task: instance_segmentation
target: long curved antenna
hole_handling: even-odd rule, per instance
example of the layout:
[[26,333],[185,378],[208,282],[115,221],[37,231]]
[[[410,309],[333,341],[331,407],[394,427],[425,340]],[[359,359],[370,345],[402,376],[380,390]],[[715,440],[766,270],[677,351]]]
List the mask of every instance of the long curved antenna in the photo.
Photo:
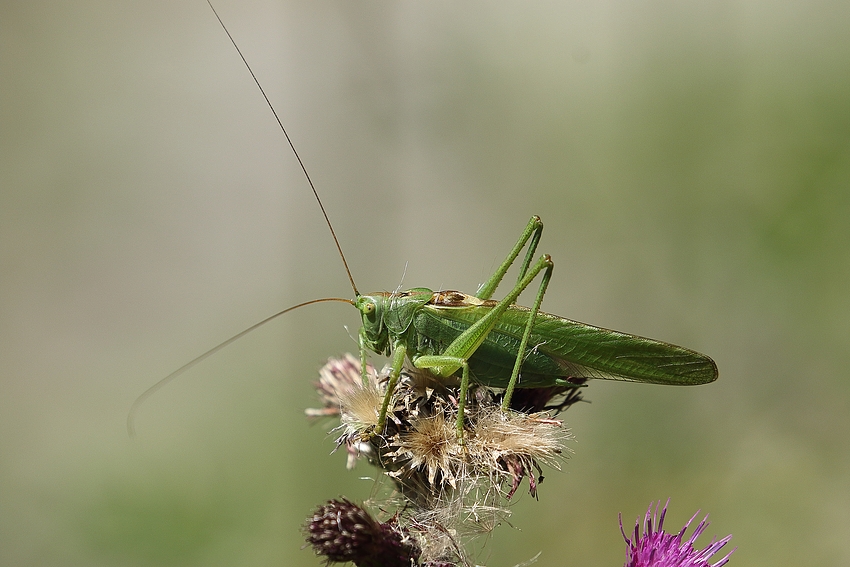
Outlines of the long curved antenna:
[[352,300],[341,298],[322,298],[309,301],[290,307],[272,315],[240,332],[190,361],[154,384],[144,392],[133,402],[127,418],[127,427],[128,433],[131,438],[135,436],[135,416],[141,404],[160,389],[197,364],[256,329],[276,318],[296,309],[316,303],[336,301],[354,304]]
[[276,111],[244,55],[213,6],[211,0],[207,0],[208,4],[236,50],[248,70],[279,125],[302,170],[306,177],[328,226],[343,263],[355,295],[356,297],[360,295],[332,225],[312,180],[302,160]]

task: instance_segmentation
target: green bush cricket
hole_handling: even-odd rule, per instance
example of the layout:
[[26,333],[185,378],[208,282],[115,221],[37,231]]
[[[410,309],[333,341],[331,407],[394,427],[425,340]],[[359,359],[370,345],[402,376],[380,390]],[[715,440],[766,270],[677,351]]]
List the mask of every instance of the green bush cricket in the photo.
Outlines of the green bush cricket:
[[[188,369],[262,325],[292,310],[318,302],[339,301],[354,305],[361,313],[362,325],[358,334],[363,384],[367,383],[366,365],[369,351],[391,357],[391,367],[385,394],[373,434],[381,434],[386,422],[389,405],[405,361],[409,360],[415,368],[427,370],[438,379],[461,375],[456,423],[457,439],[463,441],[465,404],[471,381],[488,387],[504,389],[501,407],[507,411],[515,388],[577,387],[587,379],[597,378],[670,385],[695,385],[713,382],[719,374],[712,358],[689,349],[664,342],[584,324],[540,311],[540,307],[552,274],[554,263],[547,253],[533,261],[544,225],[537,215],[531,218],[516,244],[494,274],[472,295],[454,291],[435,291],[425,288],[367,294],[359,293],[331,223],[315,187],[282,122],[238,46],[208,0],[209,4],[243,61],[278,123],[304,174],[326,221],[354,292],[354,299],[326,298],[309,301],[283,310],[244,330],[181,367],[152,386],[135,400],[128,416],[128,430],[132,437],[135,412],[145,399]],[[525,252],[516,284],[499,302],[491,299],[506,273],[525,248]],[[529,309],[516,304],[517,298],[539,275],[540,281],[533,304]]]

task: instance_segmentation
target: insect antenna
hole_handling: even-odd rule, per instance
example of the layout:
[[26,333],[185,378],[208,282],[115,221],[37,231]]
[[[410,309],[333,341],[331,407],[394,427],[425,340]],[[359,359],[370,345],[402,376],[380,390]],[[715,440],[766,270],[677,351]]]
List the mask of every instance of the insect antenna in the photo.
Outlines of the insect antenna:
[[317,201],[332,236],[340,256],[356,297],[360,295],[335,232],[328,215],[311,178],[303,162],[272,103],[266,94],[261,84],[244,55],[215,9],[211,0],[207,0],[207,2],[221,26],[227,35],[249,72],[275,118],[301,168]]
[[135,436],[135,416],[142,403],[159,390],[196,365],[249,333],[280,316],[299,308],[313,304],[325,302],[344,302],[354,305],[353,301],[343,298],[321,298],[301,303],[278,312],[247,328],[205,352],[174,371],[154,384],[136,398],[132,405],[127,418],[127,427],[128,433],[131,438]]
[[[177,369],[154,384],[142,393],[133,403],[127,417],[127,429],[130,437],[135,437],[135,417],[139,408],[149,397],[196,365],[244,336],[276,318],[296,309],[309,305],[325,302],[343,302],[355,305],[353,301],[345,298],[321,298],[301,303],[278,312],[247,328],[207,351]],[[300,166],[316,199],[333,239],[355,295],[360,296],[342,249],[328,215],[311,178],[303,162],[281,120],[262,86],[244,55],[215,9],[211,0],[207,0],[208,5],[239,55],[254,81],[276,120]]]

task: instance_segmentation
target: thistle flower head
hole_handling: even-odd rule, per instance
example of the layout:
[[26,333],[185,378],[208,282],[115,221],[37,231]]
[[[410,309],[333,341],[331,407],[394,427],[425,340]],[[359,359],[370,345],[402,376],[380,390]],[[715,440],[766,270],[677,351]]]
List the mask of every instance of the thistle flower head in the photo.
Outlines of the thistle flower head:
[[[309,417],[336,416],[340,415],[344,399],[362,389],[361,364],[360,360],[349,353],[340,358],[332,358],[319,370],[319,379],[315,386],[323,405],[323,408],[312,408],[305,410],[305,414]],[[376,370],[371,365],[367,365],[367,375],[372,383],[377,386]]]
[[314,385],[324,407],[319,408],[307,408],[304,413],[310,418],[327,417],[340,417],[341,425],[333,431],[342,430],[341,435],[337,439],[337,448],[344,446],[348,454],[347,469],[353,469],[358,459],[363,456],[374,463],[376,456],[375,448],[364,440],[365,434],[377,425],[379,408],[383,393],[375,368],[368,363],[366,368],[367,382],[364,386],[361,374],[361,361],[349,353],[340,358],[332,358],[319,370],[319,380]]
[[361,438],[369,431],[373,430],[378,424],[381,405],[384,397],[384,390],[379,385],[371,383],[340,395],[341,419],[342,427],[345,432],[343,438]]
[[317,509],[305,527],[308,543],[312,545],[317,555],[325,556],[328,562],[352,562],[358,567],[409,567],[417,564],[420,554],[419,548],[406,530],[398,526],[393,521],[382,523],[372,517],[367,511],[346,499],[331,501]]
[[444,413],[436,413],[430,416],[412,420],[410,427],[395,439],[396,450],[390,456],[404,459],[404,465],[399,472],[406,475],[420,468],[427,476],[428,485],[434,486],[439,473],[439,480],[455,487],[464,459],[463,447],[457,442],[457,433],[453,421],[449,421]]
[[[435,381],[433,376],[420,370],[405,368],[390,403],[385,430],[374,432],[386,388],[372,368],[368,370],[369,381],[364,385],[360,377],[360,360],[350,355],[338,359],[331,359],[320,372],[320,379],[317,389],[325,405],[325,410],[312,410],[310,415],[340,415],[342,432],[337,440],[338,446],[345,446],[349,454],[348,467],[352,468],[358,457],[365,457],[395,479],[399,488],[410,500],[426,507],[445,499],[446,491],[456,489],[459,484],[482,483],[497,491],[505,482],[509,486],[502,494],[510,500],[526,476],[529,480],[529,492],[535,497],[543,463],[558,468],[565,451],[563,443],[571,437],[559,421],[542,412],[530,414],[499,408],[498,397],[487,388],[479,387],[472,390],[467,400],[464,439],[458,439],[456,426],[458,394],[456,385]],[[522,406],[560,411],[581,398],[576,388],[558,387],[537,389],[530,395],[527,390],[518,390],[515,399],[522,400]]]
[[698,510],[677,534],[670,534],[662,531],[669,498],[658,517],[659,501],[654,508],[650,504],[643,521],[642,531],[640,518],[636,521],[632,540],[624,533],[621,515],[620,528],[627,545],[626,560],[625,567],[721,567],[727,563],[735,548],[715,563],[709,563],[710,559],[729,542],[732,536],[729,535],[719,540],[715,539],[703,550],[698,550],[693,547],[696,540],[708,527],[707,516],[700,522],[687,540],[683,541],[685,532],[699,513]]
[[511,487],[506,496],[509,500],[519,487],[522,480],[527,475],[529,479],[529,491],[532,497],[536,497],[537,485],[543,478],[540,463],[546,464],[555,468],[560,469],[559,459],[563,457],[565,449],[564,443],[572,437],[569,430],[563,428],[561,421],[550,418],[546,413],[529,415],[512,411],[504,412],[497,408],[480,408],[477,418],[476,435],[472,441],[480,470],[488,470],[511,481]]

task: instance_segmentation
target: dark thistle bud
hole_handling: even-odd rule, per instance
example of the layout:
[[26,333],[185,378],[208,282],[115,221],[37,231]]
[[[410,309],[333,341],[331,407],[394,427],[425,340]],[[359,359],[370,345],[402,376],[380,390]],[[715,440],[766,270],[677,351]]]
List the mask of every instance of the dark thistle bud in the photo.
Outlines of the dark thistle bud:
[[393,521],[382,523],[371,517],[367,511],[346,499],[331,501],[317,509],[306,525],[307,542],[312,546],[317,554],[327,557],[328,562],[352,562],[358,567],[410,567],[417,564],[420,553],[419,548],[406,531],[398,526]]

